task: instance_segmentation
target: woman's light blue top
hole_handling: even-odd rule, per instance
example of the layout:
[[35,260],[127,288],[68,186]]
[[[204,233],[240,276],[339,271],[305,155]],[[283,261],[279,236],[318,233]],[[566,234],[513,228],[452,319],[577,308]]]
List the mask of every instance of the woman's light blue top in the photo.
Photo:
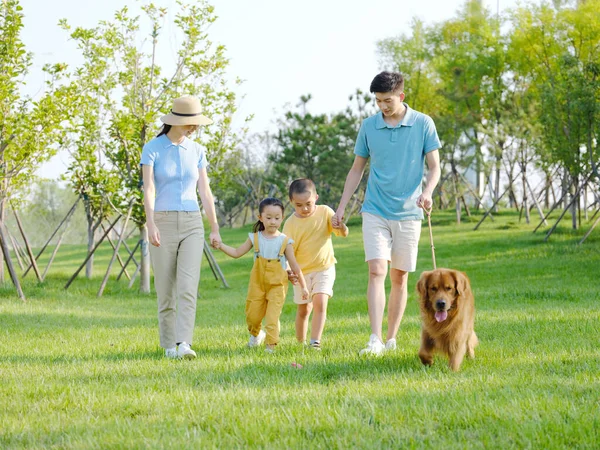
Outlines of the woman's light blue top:
[[143,148],[140,165],[147,165],[153,167],[156,192],[154,211],[199,211],[199,207],[197,193],[198,169],[207,167],[206,153],[200,145],[186,137],[179,145],[173,144],[169,138],[164,134],[149,141]]

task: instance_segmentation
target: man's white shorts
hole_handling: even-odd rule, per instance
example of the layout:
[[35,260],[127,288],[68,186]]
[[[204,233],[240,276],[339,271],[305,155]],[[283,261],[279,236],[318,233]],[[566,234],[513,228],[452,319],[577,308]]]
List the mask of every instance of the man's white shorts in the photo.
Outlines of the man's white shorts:
[[305,279],[309,293],[309,299],[305,300],[302,299],[302,288],[298,285],[293,285],[294,293],[294,303],[299,304],[306,304],[312,302],[313,295],[321,293],[327,295],[331,298],[333,295],[333,288],[336,276],[335,265],[334,265],[323,271],[313,272],[308,274],[304,274]]
[[386,260],[391,262],[391,268],[413,273],[416,269],[419,240],[421,231],[421,220],[415,220],[399,221],[393,220],[389,220],[379,216],[364,212],[362,214],[363,220],[362,224],[365,255],[365,261],[380,259]]

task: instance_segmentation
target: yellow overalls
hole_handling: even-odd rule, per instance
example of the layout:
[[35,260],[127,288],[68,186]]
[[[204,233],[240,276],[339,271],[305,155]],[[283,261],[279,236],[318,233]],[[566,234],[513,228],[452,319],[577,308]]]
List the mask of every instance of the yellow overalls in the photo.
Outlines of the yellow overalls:
[[276,345],[279,341],[279,319],[286,297],[288,286],[288,274],[282,267],[281,263],[289,238],[285,237],[281,246],[278,257],[274,259],[267,259],[259,255],[259,244],[258,233],[254,233],[254,244],[255,258],[250,277],[245,313],[249,332],[253,336],[257,336],[261,329],[261,321],[265,318],[266,345]]

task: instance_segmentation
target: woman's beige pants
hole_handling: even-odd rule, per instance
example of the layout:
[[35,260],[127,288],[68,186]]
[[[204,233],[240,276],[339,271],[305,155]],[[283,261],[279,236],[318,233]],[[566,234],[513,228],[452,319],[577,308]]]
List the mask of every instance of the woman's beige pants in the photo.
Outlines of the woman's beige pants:
[[160,339],[160,345],[164,348],[173,348],[176,344],[181,342],[192,343],[195,320],[196,304],[204,240],[204,231],[201,213],[197,211],[193,212],[175,211],[159,211],[154,213],[154,220],[160,235],[160,247],[150,246],[150,251],[154,274],[154,281],[158,299],[158,312]]

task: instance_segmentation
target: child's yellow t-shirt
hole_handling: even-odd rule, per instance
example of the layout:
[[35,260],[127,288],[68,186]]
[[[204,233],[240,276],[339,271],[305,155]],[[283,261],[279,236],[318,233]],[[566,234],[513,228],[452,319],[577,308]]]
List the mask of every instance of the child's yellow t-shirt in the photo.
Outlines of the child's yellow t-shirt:
[[294,241],[293,245],[295,257],[303,273],[306,274],[325,270],[332,266],[336,263],[331,237],[331,233],[336,231],[332,226],[331,219],[335,213],[331,208],[325,205],[317,205],[314,213],[310,217],[304,218],[300,218],[293,214],[286,220],[282,232]]

